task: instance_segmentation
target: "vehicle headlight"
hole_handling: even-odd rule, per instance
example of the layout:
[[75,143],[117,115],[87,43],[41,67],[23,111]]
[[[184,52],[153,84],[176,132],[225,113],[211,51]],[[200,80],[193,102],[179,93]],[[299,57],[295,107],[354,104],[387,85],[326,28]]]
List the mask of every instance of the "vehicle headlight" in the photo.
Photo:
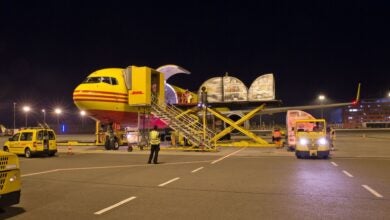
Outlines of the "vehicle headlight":
[[301,138],[300,140],[299,138],[299,144],[302,145],[307,145],[309,141],[307,141],[309,140],[305,138]]
[[11,182],[12,182],[16,181],[17,177],[18,176],[14,175],[10,177],[9,180]]
[[316,142],[320,145],[326,145],[327,143],[327,142],[326,138],[321,138]]

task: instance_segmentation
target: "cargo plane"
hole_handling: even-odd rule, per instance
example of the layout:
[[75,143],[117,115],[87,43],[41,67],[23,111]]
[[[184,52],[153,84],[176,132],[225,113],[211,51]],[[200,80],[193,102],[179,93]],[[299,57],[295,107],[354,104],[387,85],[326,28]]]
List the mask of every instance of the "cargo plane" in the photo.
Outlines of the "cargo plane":
[[[199,94],[192,94],[194,98],[190,103],[184,103],[180,96],[184,95],[187,91],[184,89],[167,83],[166,81],[172,76],[179,73],[190,74],[189,71],[176,65],[166,65],[155,69],[143,67],[130,66],[126,68],[109,68],[98,70],[92,73],[79,85],[75,89],[73,93],[73,99],[75,104],[80,110],[84,110],[88,116],[100,122],[102,126],[106,127],[107,135],[103,140],[107,149],[118,149],[120,144],[119,137],[114,133],[122,127],[141,127],[146,128],[151,124],[166,127],[164,121],[154,116],[150,116],[150,108],[148,108],[156,97],[157,102],[184,105],[197,105]],[[250,111],[250,108],[243,109],[242,106],[250,106],[254,104],[258,106],[264,103],[271,103],[275,104],[273,75],[265,78],[261,78],[257,85],[262,88],[267,87],[266,92],[250,88],[248,91],[252,91],[253,100],[239,100],[240,96],[236,95],[236,89],[239,88],[238,84],[232,84],[233,86],[227,90],[221,91],[226,95],[229,91],[231,100],[222,100],[218,95],[214,97],[209,93],[207,97],[212,101],[214,100],[213,106],[240,106],[241,108],[235,110],[231,108],[225,108],[223,113],[233,119],[239,120],[244,113]],[[356,100],[352,102],[317,105],[282,107],[270,107],[262,109],[258,114],[270,114],[292,110],[303,110],[336,107],[344,106],[354,104],[359,100],[360,92],[360,83],[359,85]],[[215,81],[221,82],[223,88],[226,78],[222,78],[222,80],[212,79],[213,83]],[[149,124],[140,126],[140,122],[145,123],[145,118],[148,118]],[[211,90],[222,86],[207,85]],[[228,80],[237,83],[238,80],[235,77]],[[263,94],[268,94],[268,98],[262,99]],[[256,100],[256,96],[261,98]]]

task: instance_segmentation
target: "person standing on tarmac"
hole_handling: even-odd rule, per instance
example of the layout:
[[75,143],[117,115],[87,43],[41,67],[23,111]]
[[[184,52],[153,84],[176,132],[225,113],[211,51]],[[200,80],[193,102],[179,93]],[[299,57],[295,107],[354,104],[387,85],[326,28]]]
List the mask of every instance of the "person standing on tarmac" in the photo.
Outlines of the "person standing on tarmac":
[[283,146],[282,145],[281,140],[282,136],[281,132],[279,128],[274,128],[272,136],[272,142],[274,143],[279,147]]
[[160,135],[157,129],[157,128],[156,124],[151,132],[150,130],[149,137],[151,148],[150,154],[148,162],[149,164],[153,161],[154,164],[158,164],[158,153],[160,149]]

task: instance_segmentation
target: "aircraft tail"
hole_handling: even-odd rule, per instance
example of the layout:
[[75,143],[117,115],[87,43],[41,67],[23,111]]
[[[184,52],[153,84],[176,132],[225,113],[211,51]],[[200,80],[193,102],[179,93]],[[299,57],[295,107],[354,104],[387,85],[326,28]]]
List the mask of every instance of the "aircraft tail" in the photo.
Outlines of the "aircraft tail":
[[361,83],[358,83],[358,86],[356,98],[354,102],[354,104],[361,102],[360,101],[360,95]]

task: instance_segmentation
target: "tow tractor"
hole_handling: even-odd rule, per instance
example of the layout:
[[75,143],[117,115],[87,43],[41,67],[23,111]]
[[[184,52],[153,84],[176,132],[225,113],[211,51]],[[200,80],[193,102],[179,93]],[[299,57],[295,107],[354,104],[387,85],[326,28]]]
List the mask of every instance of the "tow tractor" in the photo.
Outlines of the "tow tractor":
[[307,158],[314,157],[327,159],[329,155],[330,149],[329,139],[327,141],[326,130],[326,121],[323,119],[308,119],[306,120],[297,120],[295,126],[296,147],[295,152],[297,158]]

